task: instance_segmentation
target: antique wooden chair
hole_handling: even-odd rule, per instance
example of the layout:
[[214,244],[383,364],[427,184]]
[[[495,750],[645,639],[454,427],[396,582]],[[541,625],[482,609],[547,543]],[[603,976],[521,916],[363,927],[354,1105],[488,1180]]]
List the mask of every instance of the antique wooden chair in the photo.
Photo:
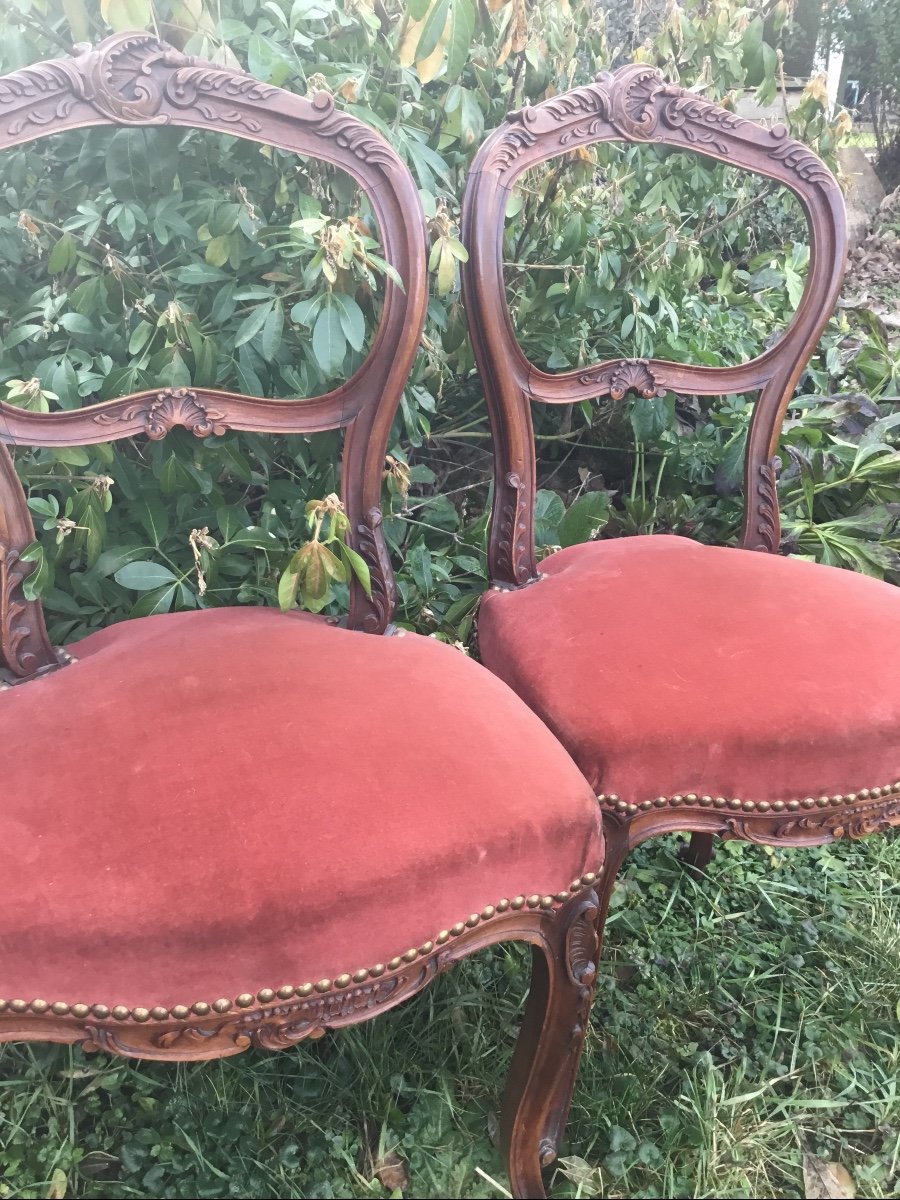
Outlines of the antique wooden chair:
[[[468,323],[489,410],[494,442],[495,492],[489,551],[493,588],[483,600],[478,626],[482,660],[521,695],[569,749],[600,797],[609,847],[600,911],[604,915],[616,872],[629,849],[654,834],[695,830],[692,861],[705,866],[714,836],[800,846],[867,834],[900,822],[900,691],[894,685],[900,653],[900,591],[871,578],[780,555],[775,456],[786,406],[838,295],[845,256],[845,219],[839,186],[825,165],[779,125],[767,130],[665,81],[656,69],[630,64],[583,87],[512,114],[484,143],[472,167],[463,207],[463,237],[469,253],[463,284]],[[813,246],[806,288],[794,319],[781,339],[753,361],[726,369],[631,359],[549,374],[528,361],[516,339],[505,298],[502,256],[505,210],[514,183],[525,170],[578,147],[613,139],[656,143],[696,152],[765,175],[793,189],[804,207]],[[758,389],[746,451],[742,548],[709,547],[676,536],[643,536],[575,545],[536,562],[534,545],[535,457],[530,405],[641,395],[738,393]]]
[[344,428],[343,493],[355,545],[371,567],[371,595],[354,585],[347,628],[316,617],[257,608],[208,609],[132,620],[102,630],[62,652],[50,645],[40,607],[22,591],[30,566],[19,557],[35,535],[10,455],[0,443],[0,715],[0,1039],[67,1042],[131,1057],[189,1060],[234,1054],[252,1046],[276,1049],[376,1015],[419,991],[440,971],[481,947],[509,938],[534,945],[533,985],[507,1091],[503,1124],[515,1195],[543,1196],[539,1168],[552,1156],[566,1113],[594,981],[596,879],[604,848],[595,797],[575,765],[533,713],[495,676],[451,647],[415,635],[389,636],[396,593],[378,507],[389,431],[419,340],[426,301],[424,220],[413,179],[386,141],[321,94],[309,100],[191,58],[145,34],[124,34],[0,78],[0,149],[87,125],[169,125],[224,132],[308,155],[345,169],[366,192],[388,257],[404,286],[387,283],[381,323],[370,355],[351,380],[319,399],[273,400],[199,388],[138,393],[78,410],[36,413],[0,403],[0,442],[59,446],[165,433],[179,425],[204,438],[232,429],[282,433]]

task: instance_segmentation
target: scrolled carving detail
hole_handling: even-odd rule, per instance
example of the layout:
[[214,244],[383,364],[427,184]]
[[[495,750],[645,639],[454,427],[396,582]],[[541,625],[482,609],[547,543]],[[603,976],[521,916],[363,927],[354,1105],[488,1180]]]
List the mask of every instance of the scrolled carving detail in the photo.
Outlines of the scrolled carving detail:
[[21,587],[27,574],[27,568],[22,565],[17,551],[0,542],[0,668],[5,666],[14,676],[27,676],[36,666],[35,655],[26,647],[32,630],[27,621],[20,619],[26,614],[27,606]]
[[615,131],[630,140],[647,140],[655,134],[659,116],[654,106],[655,97],[668,89],[663,76],[659,69],[640,64],[629,64],[613,74],[601,74],[598,78],[606,87],[609,106],[609,120]]
[[778,125],[768,132],[713,101],[666,81],[659,69],[643,64],[626,64],[614,71],[598,74],[594,82],[509,114],[504,131],[494,137],[486,160],[502,172],[515,168],[515,161],[544,138],[547,148],[541,160],[575,145],[620,137],[631,142],[658,142],[682,146],[739,163],[752,170],[759,157],[770,157],[806,183],[832,188],[834,180],[823,162],[805,146],[787,137],[787,128]]
[[820,183],[827,186],[833,182],[833,177],[823,162],[810,150],[802,144],[787,138],[787,130],[782,124],[772,128],[770,135],[779,145],[770,152],[772,158],[783,163],[803,180],[810,183]]
[[599,948],[599,941],[596,927],[597,907],[595,901],[587,899],[569,926],[566,933],[566,966],[571,981],[577,985],[588,985],[592,983],[596,974],[596,960]]
[[662,110],[662,120],[669,128],[681,130],[686,140],[699,149],[709,145],[724,157],[728,156],[730,149],[728,142],[720,135],[736,131],[747,124],[744,119],[724,108],[698,96],[686,94],[680,89],[666,89],[667,94],[671,91],[676,92]]
[[195,108],[207,121],[220,120],[258,134],[262,125],[253,115],[234,106],[234,100],[258,104],[273,96],[278,90],[234,69],[226,69],[185,54],[148,33],[128,32],[111,36],[96,47],[84,42],[75,46],[73,57],[37,64],[9,74],[0,82],[0,111],[16,112],[8,126],[8,134],[17,137],[28,124],[40,127],[67,116],[76,102],[87,103],[108,121],[125,126],[163,125],[169,123],[172,115],[164,111],[166,103],[176,108]]
[[362,620],[363,628],[370,632],[383,632],[390,621],[396,605],[396,586],[383,528],[383,516],[380,508],[372,506],[364,515],[363,520],[357,527],[358,549],[369,565],[371,592],[371,607]]
[[812,810],[797,816],[763,824],[759,820],[732,818],[726,821],[722,836],[762,844],[769,844],[785,841],[789,843],[823,841],[842,839],[859,840],[877,833],[885,833],[900,823],[900,798],[895,798],[887,803],[870,802],[828,810]]
[[[569,981],[576,990],[576,1018],[572,1024],[569,1040],[569,1052],[578,1052],[587,1032],[597,972],[597,959],[600,947],[597,919],[599,914],[599,906],[596,893],[590,892],[577,907],[565,932],[565,962]],[[549,1139],[547,1144],[544,1165],[548,1165],[556,1156],[556,1145],[553,1139]]]
[[507,472],[502,481],[498,480],[496,490],[497,494],[495,502],[499,507],[499,535],[497,545],[503,560],[511,564],[514,583],[527,583],[531,577],[529,551],[531,536],[531,496],[517,472]]
[[747,548],[770,553],[776,553],[779,547],[780,529],[780,520],[777,489],[777,472],[780,462],[776,457],[758,465],[756,473],[756,495],[748,496],[747,500],[754,514],[753,528],[755,536]]
[[106,411],[95,414],[93,419],[97,424],[107,425],[122,421],[141,421],[147,436],[152,440],[162,440],[174,426],[183,426],[199,438],[223,435],[228,429],[225,413],[202,404],[193,391],[183,388],[167,388],[158,392],[152,400],[140,402],[112,412]]

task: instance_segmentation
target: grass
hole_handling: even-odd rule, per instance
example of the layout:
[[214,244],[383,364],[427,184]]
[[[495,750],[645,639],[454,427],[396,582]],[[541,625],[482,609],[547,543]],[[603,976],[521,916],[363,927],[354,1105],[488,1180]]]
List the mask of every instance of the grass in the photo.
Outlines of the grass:
[[[773,855],[757,847],[731,844],[721,848],[706,880],[697,883],[679,867],[670,841],[649,844],[635,854],[614,899],[606,961],[555,1194],[560,1197],[803,1197],[803,1153],[843,1164],[853,1176],[859,1197],[884,1198],[900,1195],[900,837]],[[392,1151],[407,1165],[389,1183],[397,1197],[496,1197],[504,1195],[505,1173],[489,1136],[528,978],[521,948],[483,952],[414,1000],[374,1022],[279,1055],[250,1054],[220,1062],[183,1067],[90,1058],[64,1047],[8,1047],[0,1051],[0,1197],[381,1197],[390,1195],[375,1173]]]

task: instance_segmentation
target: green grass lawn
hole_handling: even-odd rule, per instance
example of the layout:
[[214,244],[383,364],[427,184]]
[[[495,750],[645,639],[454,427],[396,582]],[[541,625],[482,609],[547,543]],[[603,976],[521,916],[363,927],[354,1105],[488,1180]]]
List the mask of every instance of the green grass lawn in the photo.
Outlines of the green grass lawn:
[[[842,1164],[852,1174],[858,1197],[897,1197],[900,1189],[900,839],[874,838],[865,843],[780,853],[734,844],[721,848],[705,882],[695,882],[676,862],[673,842],[654,842],[635,854],[617,891],[593,1028],[582,1067],[564,1162],[553,1183],[559,1197],[804,1197],[803,1154]],[[253,1054],[190,1067],[128,1063],[50,1047],[0,1049],[0,1197],[343,1197],[394,1196],[496,1197],[506,1195],[503,1164],[490,1139],[527,980],[525,953],[513,948],[483,952],[408,1004],[369,1024],[278,1055]],[[385,1188],[375,1172],[393,1153],[403,1161]]]

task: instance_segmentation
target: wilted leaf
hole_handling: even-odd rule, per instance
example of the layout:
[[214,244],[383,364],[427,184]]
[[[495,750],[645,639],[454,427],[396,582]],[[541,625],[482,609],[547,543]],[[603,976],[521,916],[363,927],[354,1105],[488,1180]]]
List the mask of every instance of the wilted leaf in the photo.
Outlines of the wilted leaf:
[[382,1186],[392,1192],[396,1190],[404,1191],[409,1185],[409,1174],[407,1164],[395,1151],[390,1151],[381,1158],[375,1165],[375,1173]]
[[854,1200],[856,1194],[853,1180],[846,1168],[840,1164],[823,1160],[812,1154],[803,1153],[803,1169],[806,1200]]
[[66,1173],[57,1167],[52,1173],[50,1185],[46,1193],[47,1200],[65,1200],[67,1193],[68,1182]]

